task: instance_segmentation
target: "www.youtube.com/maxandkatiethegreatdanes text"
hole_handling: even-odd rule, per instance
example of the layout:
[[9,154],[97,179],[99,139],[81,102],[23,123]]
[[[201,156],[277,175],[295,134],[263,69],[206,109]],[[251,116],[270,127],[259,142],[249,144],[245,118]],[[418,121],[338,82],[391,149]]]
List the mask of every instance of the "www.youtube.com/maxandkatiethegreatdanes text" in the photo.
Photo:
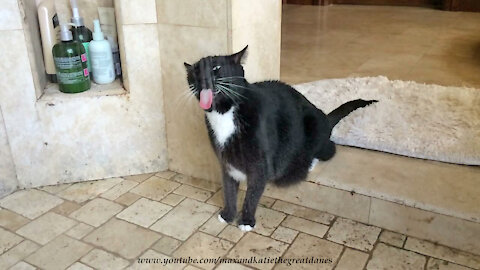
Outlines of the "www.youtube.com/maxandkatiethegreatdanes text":
[[138,264],[161,264],[166,267],[169,264],[218,264],[220,263],[237,264],[285,264],[288,266],[295,264],[330,264],[334,261],[330,258],[318,258],[314,257],[296,258],[270,257],[263,257],[261,258],[253,256],[249,258],[223,258],[219,257],[215,258],[198,258],[184,257],[174,258],[138,258],[137,261]]

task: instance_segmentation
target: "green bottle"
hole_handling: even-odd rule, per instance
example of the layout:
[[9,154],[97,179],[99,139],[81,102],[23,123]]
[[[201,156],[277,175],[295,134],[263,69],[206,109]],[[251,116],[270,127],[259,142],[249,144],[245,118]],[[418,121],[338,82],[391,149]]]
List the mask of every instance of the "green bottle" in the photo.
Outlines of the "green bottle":
[[93,40],[92,32],[84,24],[83,17],[80,17],[77,1],[75,0],[70,1],[71,4],[73,17],[71,18],[71,22],[73,26],[71,29],[73,36],[73,40],[82,43],[86,51],[87,59],[87,63],[89,72],[92,71],[91,67],[91,63],[89,49],[89,42]]
[[67,25],[61,25],[61,33],[60,31],[61,42],[55,45],[52,50],[56,71],[60,91],[66,93],[79,93],[87,90],[91,88],[90,75],[87,66],[87,62],[86,51],[82,44],[76,41],[73,41],[72,34]]

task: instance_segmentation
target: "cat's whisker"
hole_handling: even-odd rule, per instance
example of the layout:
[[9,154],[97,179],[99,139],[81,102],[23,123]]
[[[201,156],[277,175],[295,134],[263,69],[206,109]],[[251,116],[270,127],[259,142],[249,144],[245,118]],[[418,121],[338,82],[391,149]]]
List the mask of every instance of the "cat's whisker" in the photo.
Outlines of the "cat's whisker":
[[231,82],[227,82],[221,81],[217,83],[226,84],[233,85],[245,88],[247,88],[247,87]]
[[215,80],[215,83],[229,83],[234,84],[243,83],[241,82],[246,80],[244,79],[242,79],[238,78],[240,79],[231,78],[225,77],[227,78],[220,78]]
[[[220,91],[224,94],[230,99],[238,106],[238,102],[236,101],[234,96],[232,96],[232,94],[230,90],[229,89],[219,85],[215,85],[215,88]],[[225,91],[221,90],[224,89]]]
[[177,102],[181,100],[188,95],[188,93],[186,90],[185,92],[181,92],[180,95],[179,93],[175,99],[175,102]]
[[238,94],[238,93],[233,92],[235,91],[230,91],[231,95],[232,95],[238,99],[240,100],[241,99],[245,99],[247,98],[243,96]]
[[229,84],[238,85],[242,85],[239,83],[241,83],[240,81],[232,80],[216,80],[215,83]]
[[246,97],[230,89],[229,90],[230,94],[231,94],[237,98],[241,98],[246,99]]
[[236,93],[231,89],[227,87],[220,84],[216,84],[216,86],[220,87],[221,89],[226,90],[223,92],[225,92],[232,96],[238,97],[238,95],[236,95]]
[[219,85],[215,85],[215,89],[218,91],[219,91],[223,94],[229,98],[233,100],[233,99],[228,90],[227,88],[226,90],[226,88]]
[[226,89],[233,95],[234,95],[239,98],[243,98],[245,99],[247,98],[243,95],[223,84],[219,83],[216,85],[218,85],[225,88]]
[[[224,82],[216,82],[216,84],[220,84],[224,86],[238,86],[239,88],[243,88],[241,87],[248,89],[248,88],[242,86],[237,84]],[[233,90],[232,88],[231,90]]]
[[215,85],[215,90],[216,88],[217,92],[219,92],[226,96],[226,97],[231,99],[232,98],[228,95],[230,94],[225,93],[222,89],[220,89],[218,85]]
[[218,81],[222,81],[234,79],[241,79],[245,80],[245,78],[241,76],[231,76],[229,77],[223,77],[215,79]]
[[222,82],[218,82],[218,84],[220,84],[228,86],[232,86],[241,88],[246,89],[250,89],[250,88],[240,85],[232,83]]
[[195,95],[193,94],[188,96],[186,104],[187,103],[191,103],[191,101],[195,99]]
[[190,89],[188,90],[183,92],[179,94],[176,98],[174,102],[174,106],[177,107],[181,107],[181,105],[185,105],[186,104],[193,98],[195,94],[194,91],[193,93],[194,89]]
[[180,105],[184,104],[186,100],[186,97],[188,96],[181,96],[177,98],[174,104],[175,107],[180,107]]
[[182,93],[177,97],[179,98],[183,98],[188,97],[188,96],[193,94],[192,90],[187,90],[189,91],[186,91]]

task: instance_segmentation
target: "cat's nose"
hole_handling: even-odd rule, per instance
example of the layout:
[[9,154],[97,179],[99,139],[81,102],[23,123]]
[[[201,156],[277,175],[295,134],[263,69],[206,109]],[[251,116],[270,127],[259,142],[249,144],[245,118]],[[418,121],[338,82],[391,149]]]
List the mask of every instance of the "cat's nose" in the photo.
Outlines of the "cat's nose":
[[209,79],[208,77],[202,80],[200,86],[201,84],[202,89],[212,89],[214,85],[214,84],[210,77]]

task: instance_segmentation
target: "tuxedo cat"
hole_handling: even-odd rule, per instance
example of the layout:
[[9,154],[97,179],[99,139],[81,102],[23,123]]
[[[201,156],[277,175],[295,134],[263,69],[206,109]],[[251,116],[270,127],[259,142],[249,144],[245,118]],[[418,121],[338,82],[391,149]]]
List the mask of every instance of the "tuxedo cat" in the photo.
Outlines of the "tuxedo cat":
[[192,65],[184,63],[187,70],[187,79],[191,90],[198,100],[200,106],[205,112],[205,119],[211,143],[221,164],[223,175],[223,186],[225,206],[218,217],[221,222],[233,222],[237,214],[236,204],[239,182],[246,181],[247,191],[238,223],[241,230],[246,231],[252,230],[255,225],[255,212],[260,198],[268,180],[278,185],[285,186],[305,179],[309,171],[318,160],[326,161],[335,155],[335,144],[329,139],[333,128],[343,117],[358,108],[364,107],[376,101],[355,100],[345,103],[327,115],[313,105],[301,94],[287,84],[277,81],[269,81],[250,83],[244,78],[244,70],[241,63],[248,46],[239,52],[228,56],[212,56],[203,58]]

